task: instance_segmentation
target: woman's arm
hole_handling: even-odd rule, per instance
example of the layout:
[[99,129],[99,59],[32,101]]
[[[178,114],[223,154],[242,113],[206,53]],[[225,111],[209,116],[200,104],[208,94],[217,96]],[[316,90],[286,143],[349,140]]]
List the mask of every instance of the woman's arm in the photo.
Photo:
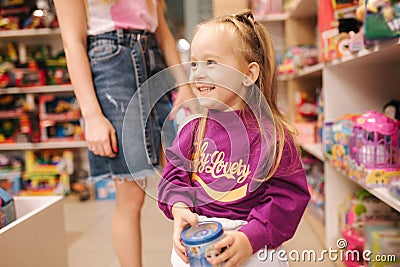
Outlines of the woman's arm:
[[[169,28],[164,16],[164,9],[162,4],[158,4],[157,8],[159,25],[156,31],[157,40],[163,53],[166,64],[169,67],[181,64],[180,57],[178,52],[176,46],[175,40]],[[176,66],[173,70],[172,74],[176,81],[179,86],[177,96],[174,102],[174,106],[178,109],[181,108],[181,103],[185,107],[189,108],[192,113],[197,113],[199,109],[195,102],[191,101],[189,106],[182,103],[191,99],[195,99],[195,95],[188,84],[188,76],[185,72],[184,67],[180,68]],[[173,110],[173,115],[178,110]]]
[[117,150],[117,146],[113,127],[103,114],[95,93],[89,62],[86,51],[87,41],[87,25],[86,10],[84,0],[54,0],[61,32],[62,36],[63,44],[66,56],[69,75],[83,116],[85,120],[85,135],[89,150],[94,150],[93,153],[103,156],[116,156],[113,152]]

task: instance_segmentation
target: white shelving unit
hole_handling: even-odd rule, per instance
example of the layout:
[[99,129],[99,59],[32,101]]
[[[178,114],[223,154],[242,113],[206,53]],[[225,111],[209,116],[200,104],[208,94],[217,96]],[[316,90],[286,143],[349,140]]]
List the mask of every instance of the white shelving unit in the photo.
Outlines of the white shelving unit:
[[[352,58],[334,62],[327,64],[323,71],[323,82],[325,106],[325,121],[332,121],[342,115],[351,113],[356,114],[360,114],[373,109],[382,112],[383,106],[393,98],[400,99],[400,75],[400,39],[395,39],[379,47],[373,48],[368,52]],[[362,187],[366,189],[378,198],[400,212],[400,201],[390,196],[386,188],[372,189],[367,187],[350,179],[340,171],[332,167],[328,161],[325,165],[325,172],[326,190],[325,194],[326,204],[326,240],[328,245],[334,245],[339,235],[339,230],[337,226],[339,209],[337,203],[340,203],[349,193],[353,192],[354,187]]]
[[29,94],[50,93],[66,93],[73,92],[73,88],[72,85],[66,84],[68,85],[49,85],[43,86],[23,87],[24,88],[18,87],[12,87],[0,90],[0,95],[9,94]]
[[[382,111],[383,106],[393,98],[400,99],[400,38],[388,41],[384,44],[362,51],[358,54],[328,63],[321,63],[301,70],[294,74],[279,77],[280,81],[285,84],[282,88],[286,90],[282,93],[287,99],[287,105],[290,109],[288,114],[293,120],[294,116],[294,98],[296,90],[305,90],[310,93],[318,87],[323,87],[324,109],[325,122],[333,121],[344,114],[355,113],[361,114],[368,110],[374,109],[378,111]],[[378,188],[372,189],[349,178],[342,172],[331,166],[327,155],[323,155],[323,144],[303,144],[302,148],[320,160],[324,162],[325,182],[325,206],[324,225],[311,214],[306,215],[307,220],[313,224],[321,239],[327,247],[335,247],[340,234],[338,227],[339,204],[350,194],[362,187],[394,209],[400,211],[400,201],[392,197],[385,188]],[[256,18],[265,24],[269,31],[268,25],[283,24],[285,46],[318,43],[316,34],[317,10],[317,0],[300,0],[295,3],[292,10],[278,16],[274,15]]]

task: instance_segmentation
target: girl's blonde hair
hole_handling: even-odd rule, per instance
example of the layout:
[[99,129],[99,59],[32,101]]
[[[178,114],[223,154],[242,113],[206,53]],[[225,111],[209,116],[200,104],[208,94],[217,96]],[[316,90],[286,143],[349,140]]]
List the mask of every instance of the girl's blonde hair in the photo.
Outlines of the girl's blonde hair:
[[[242,48],[233,51],[240,54],[248,64],[252,62],[258,63],[260,67],[260,74],[255,84],[260,90],[262,95],[266,100],[270,108],[275,125],[278,137],[278,141],[274,158],[273,164],[270,171],[264,181],[272,177],[278,168],[282,157],[286,131],[293,140],[298,131],[295,128],[281,112],[277,105],[277,95],[278,91],[276,58],[275,53],[271,39],[264,26],[255,20],[250,10],[246,10],[233,15],[227,15],[212,19],[197,26],[196,31],[203,27],[207,27],[211,24],[215,24],[220,27],[225,31],[233,31],[232,38],[239,38]],[[200,150],[199,147],[205,131],[207,116],[203,116],[198,127],[198,133],[196,137],[196,154]],[[262,110],[265,114],[269,114],[268,107],[260,106],[266,110]],[[195,155],[196,160],[199,156]]]

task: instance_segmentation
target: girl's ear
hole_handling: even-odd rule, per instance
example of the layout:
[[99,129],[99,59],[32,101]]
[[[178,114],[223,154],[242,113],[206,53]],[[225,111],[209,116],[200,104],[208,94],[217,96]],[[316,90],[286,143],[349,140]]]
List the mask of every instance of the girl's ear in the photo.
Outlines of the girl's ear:
[[245,86],[249,86],[253,84],[257,81],[258,78],[260,73],[260,69],[259,64],[255,62],[251,62],[247,67],[246,76],[243,81],[243,83]]

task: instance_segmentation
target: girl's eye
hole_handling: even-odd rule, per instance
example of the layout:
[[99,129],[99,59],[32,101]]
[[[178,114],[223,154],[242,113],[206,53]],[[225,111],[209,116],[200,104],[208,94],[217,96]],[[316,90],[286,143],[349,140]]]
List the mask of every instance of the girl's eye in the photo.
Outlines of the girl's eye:
[[198,63],[196,62],[192,62],[190,63],[192,68],[196,68],[198,65]]
[[206,64],[208,65],[217,64],[217,62],[213,60],[207,60]]

